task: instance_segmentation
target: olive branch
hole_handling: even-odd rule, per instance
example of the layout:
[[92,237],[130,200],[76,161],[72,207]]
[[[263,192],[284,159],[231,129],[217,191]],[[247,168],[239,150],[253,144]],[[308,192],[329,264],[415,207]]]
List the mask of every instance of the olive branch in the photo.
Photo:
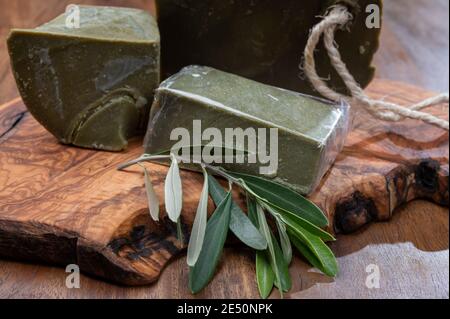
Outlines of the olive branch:
[[[336,239],[322,228],[328,226],[328,221],[321,209],[301,195],[282,185],[260,177],[226,171],[220,167],[199,162],[194,164],[200,168],[204,176],[204,183],[189,241],[187,256],[187,263],[190,268],[189,277],[189,289],[195,294],[204,289],[213,278],[221,257],[229,231],[233,232],[239,240],[256,251],[256,274],[259,291],[262,298],[268,298],[275,286],[280,291],[281,297],[292,288],[292,281],[288,270],[292,260],[293,246],[315,267],[328,276],[335,277],[339,271],[336,257],[325,243]],[[155,155],[145,154],[138,158],[122,165],[117,169],[122,170],[137,164],[144,170],[146,192],[151,219],[159,222],[160,212],[160,204],[150,177],[150,173],[143,163],[150,162],[168,162],[170,166],[165,182],[165,207],[169,219],[177,224],[178,240],[184,242],[181,224],[183,193],[179,164],[184,158],[173,155]],[[247,196],[247,215],[231,197],[234,187],[241,189]],[[208,221],[208,203],[209,195],[213,200],[217,208]],[[226,179],[229,185],[228,189],[224,188],[213,175]]]

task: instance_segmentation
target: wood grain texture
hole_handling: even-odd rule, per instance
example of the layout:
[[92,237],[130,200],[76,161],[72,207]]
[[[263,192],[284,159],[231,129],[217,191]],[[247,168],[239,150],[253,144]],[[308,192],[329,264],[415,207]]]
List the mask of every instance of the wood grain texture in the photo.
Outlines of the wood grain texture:
[[[138,157],[143,153],[140,140],[135,142],[128,151],[120,153],[99,152],[61,145],[27,113],[22,101],[18,100],[0,107],[1,128],[0,143],[0,168],[2,179],[0,183],[0,256],[31,261],[39,261],[59,265],[78,264],[83,272],[123,285],[142,285],[154,283],[168,263],[186,248],[176,240],[176,229],[167,217],[160,223],[153,222],[148,211],[141,170],[137,167],[121,173],[116,169],[119,164]],[[354,129],[350,132],[346,146],[312,198],[327,214],[331,227],[330,231],[349,233],[356,231],[373,221],[385,221],[390,219],[398,207],[416,199],[423,198],[448,207],[448,171],[449,145],[448,132],[417,121],[405,121],[395,124],[381,122],[354,106]],[[183,218],[187,238],[195,215],[203,183],[200,173],[183,172],[184,189]],[[416,88],[396,83],[377,81],[368,90],[375,97],[394,90],[409,99],[398,99],[397,103],[414,103],[431,95]],[[158,165],[149,165],[154,184],[164,212],[164,183],[168,168]],[[440,117],[448,117],[446,106],[440,105],[431,110]]]
[[436,91],[448,92],[449,86],[449,2],[445,0],[402,0],[398,1],[385,1],[384,12],[385,16],[381,39],[382,46],[376,58],[376,64],[378,68],[378,77],[409,83]]
[[[448,298],[448,209],[418,201],[405,206],[392,222],[385,224],[377,224],[355,235],[339,236],[339,241],[333,245],[333,250],[340,256],[339,260],[342,270],[341,274],[334,283],[311,271],[305,263],[297,259],[292,269],[296,290],[289,296],[295,298],[341,297],[348,298],[399,298],[403,297]],[[382,37],[382,47],[377,57],[378,75],[385,78],[393,78],[439,90],[448,90],[448,22],[448,1],[398,0],[386,2],[385,28]],[[183,257],[170,265],[158,283],[148,288],[122,288],[85,277],[82,278],[82,289],[70,290],[65,287],[65,271],[57,268],[0,261],[0,297],[5,298],[172,298],[191,298],[187,288],[187,276]],[[0,103],[7,102],[17,96],[6,53],[4,40],[11,27],[33,27],[57,15],[69,1],[49,0],[44,2],[23,0],[0,0],[0,89]],[[254,276],[253,256],[251,252],[238,248],[228,250],[223,264],[214,282],[200,297],[214,298],[235,297],[249,298],[257,297]],[[383,277],[381,290],[368,290],[365,285],[365,268],[369,262],[376,262],[380,267]],[[96,4],[113,4],[149,8],[153,1],[104,1],[94,0],[77,2]],[[421,54],[415,54],[415,48],[407,48],[406,44],[410,39],[423,49]],[[420,24],[416,18],[398,20],[398,8],[408,17],[420,17]],[[435,62],[439,63],[439,68],[428,68],[423,64]],[[397,95],[395,90],[385,95]],[[442,22],[434,18],[440,14]]]
[[[400,209],[391,222],[376,224],[363,231],[350,235],[340,236],[338,241],[332,245],[333,251],[337,254],[341,272],[334,281],[314,271],[307,263],[296,257],[291,268],[294,286],[292,291],[285,297],[293,298],[448,298],[449,225],[447,208],[436,208],[430,213],[429,205],[422,202],[414,202]],[[185,258],[176,259],[167,268],[158,282],[151,286],[126,288],[114,285],[82,275],[80,289],[67,289],[65,283],[67,275],[63,269],[8,261],[0,262],[0,298],[134,298],[143,299],[166,298],[188,299],[197,298],[259,298],[255,278],[254,253],[241,247],[231,247],[226,249],[223,262],[211,285],[203,292],[197,296],[192,296],[188,289],[188,276]],[[365,284],[367,275],[366,268],[371,264],[379,265],[381,276],[380,289],[368,289]],[[271,298],[278,298],[278,294],[274,292]]]
[[[373,221],[385,221],[390,220],[397,208],[415,199],[427,199],[440,205],[449,205],[448,182],[449,175],[448,156],[448,132],[417,121],[407,120],[397,123],[382,122],[374,119],[356,105],[354,105],[352,111],[354,118],[354,128],[350,133],[345,147],[332,169],[325,177],[316,193],[311,196],[312,200],[328,213],[332,229],[337,233],[350,233]],[[393,82],[375,81],[367,90],[375,98],[383,98],[386,92],[395,92],[395,96],[401,96],[405,98],[388,98],[396,103],[407,105],[431,96],[415,88]],[[443,105],[427,110],[439,117],[448,119],[448,106]]]

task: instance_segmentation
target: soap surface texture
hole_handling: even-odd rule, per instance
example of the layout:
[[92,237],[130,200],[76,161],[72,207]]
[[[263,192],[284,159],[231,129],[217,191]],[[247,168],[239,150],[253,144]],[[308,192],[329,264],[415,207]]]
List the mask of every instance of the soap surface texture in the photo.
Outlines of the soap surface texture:
[[67,27],[65,13],[48,23],[34,29],[13,29],[8,40],[8,47],[13,70],[20,93],[31,114],[51,133],[62,143],[75,145],[81,147],[112,151],[120,151],[126,148],[130,138],[143,134],[147,125],[150,106],[154,93],[160,82],[160,39],[159,32],[155,19],[149,14],[141,10],[113,7],[80,6],[80,28]]
[[[159,154],[172,149],[177,142],[171,136],[174,129],[186,129],[192,137],[190,144],[184,143],[184,147],[190,146],[195,147],[199,146],[194,140],[194,121],[201,121],[202,132],[210,128],[220,130],[222,136],[226,136],[226,130],[240,128],[245,131],[250,128],[255,130],[266,129],[266,151],[270,150],[270,128],[278,128],[278,164],[275,171],[261,174],[261,163],[222,163],[222,167],[237,172],[263,176],[289,186],[299,192],[307,194],[314,190],[323,176],[333,163],[338,153],[342,149],[348,128],[348,107],[333,105],[325,101],[263,84],[208,67],[190,66],[163,82],[157,91],[145,143],[145,152],[151,154]],[[262,149],[248,149],[248,143],[245,139],[241,144],[236,143],[231,146],[237,151],[257,153]],[[209,145],[208,141],[202,140],[201,146]],[[229,145],[221,144],[224,148]]]
[[[373,78],[375,70],[372,66],[372,59],[379,45],[380,28],[368,28],[365,23],[369,15],[366,11],[367,6],[372,4],[379,5],[380,13],[382,8],[382,0],[258,0],[236,0],[232,1],[216,0],[201,1],[195,0],[157,0],[158,21],[162,36],[163,76],[167,77],[177,72],[184,67],[191,64],[206,65],[267,84],[307,94],[317,95],[303,75],[299,67],[302,62],[302,55],[312,27],[321,21],[320,19],[332,5],[339,3],[347,5],[354,16],[354,21],[349,27],[350,32],[339,30],[335,36],[343,58],[351,73],[362,87],[366,87]],[[347,93],[344,83],[332,67],[325,49],[320,45],[316,54],[316,58],[319,76],[330,80],[329,85],[334,89],[342,93]]]

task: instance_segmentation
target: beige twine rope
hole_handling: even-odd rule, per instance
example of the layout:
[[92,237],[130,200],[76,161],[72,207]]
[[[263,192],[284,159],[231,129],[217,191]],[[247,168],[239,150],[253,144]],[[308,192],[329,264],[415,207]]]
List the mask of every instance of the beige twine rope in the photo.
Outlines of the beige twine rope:
[[[449,103],[449,94],[442,94],[423,101],[420,103],[407,107],[379,100],[374,100],[368,97],[349,71],[342,59],[334,38],[337,28],[344,29],[353,20],[353,16],[345,6],[338,5],[331,8],[329,12],[320,23],[315,26],[312,30],[304,53],[305,59],[303,69],[306,75],[316,90],[325,97],[334,101],[341,101],[353,98],[355,102],[359,103],[369,112],[375,117],[382,120],[395,122],[400,121],[406,118],[415,119],[449,130],[449,122],[432,115],[421,110],[428,107],[443,103]],[[324,38],[324,43],[333,66],[340,76],[351,93],[352,97],[345,96],[338,93],[331,89],[323,79],[317,74],[314,53],[323,34]]]

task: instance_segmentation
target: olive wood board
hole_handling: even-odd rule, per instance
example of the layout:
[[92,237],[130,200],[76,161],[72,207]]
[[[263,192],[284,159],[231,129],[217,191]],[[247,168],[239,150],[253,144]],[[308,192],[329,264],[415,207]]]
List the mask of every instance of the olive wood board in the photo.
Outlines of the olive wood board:
[[[99,152],[61,145],[35,121],[27,111],[20,98],[0,106],[0,257],[10,259],[64,266],[76,263],[84,273],[123,285],[143,285],[155,282],[167,264],[175,257],[185,251],[185,245],[176,241],[176,229],[165,216],[159,224],[152,221],[148,211],[142,170],[137,166],[122,172],[116,170],[118,165],[138,157],[143,152],[141,139],[133,141],[126,152],[118,153]],[[413,120],[391,123],[377,120],[353,105],[354,128],[348,137],[346,145],[333,167],[324,178],[319,188],[310,198],[324,210],[330,221],[329,231],[339,234],[351,233],[373,222],[388,221],[400,206],[419,198],[444,206],[449,205],[449,135],[447,131]],[[368,89],[370,96],[408,105],[434,94],[409,85],[377,79]],[[202,174],[182,171],[184,195],[183,216],[184,231],[187,237],[196,211],[203,183]],[[149,164],[149,169],[164,212],[163,193],[167,167]],[[448,119],[448,106],[440,105],[427,109],[434,114]],[[243,196],[236,192],[236,199],[243,201]],[[210,201],[210,212],[215,209]]]

